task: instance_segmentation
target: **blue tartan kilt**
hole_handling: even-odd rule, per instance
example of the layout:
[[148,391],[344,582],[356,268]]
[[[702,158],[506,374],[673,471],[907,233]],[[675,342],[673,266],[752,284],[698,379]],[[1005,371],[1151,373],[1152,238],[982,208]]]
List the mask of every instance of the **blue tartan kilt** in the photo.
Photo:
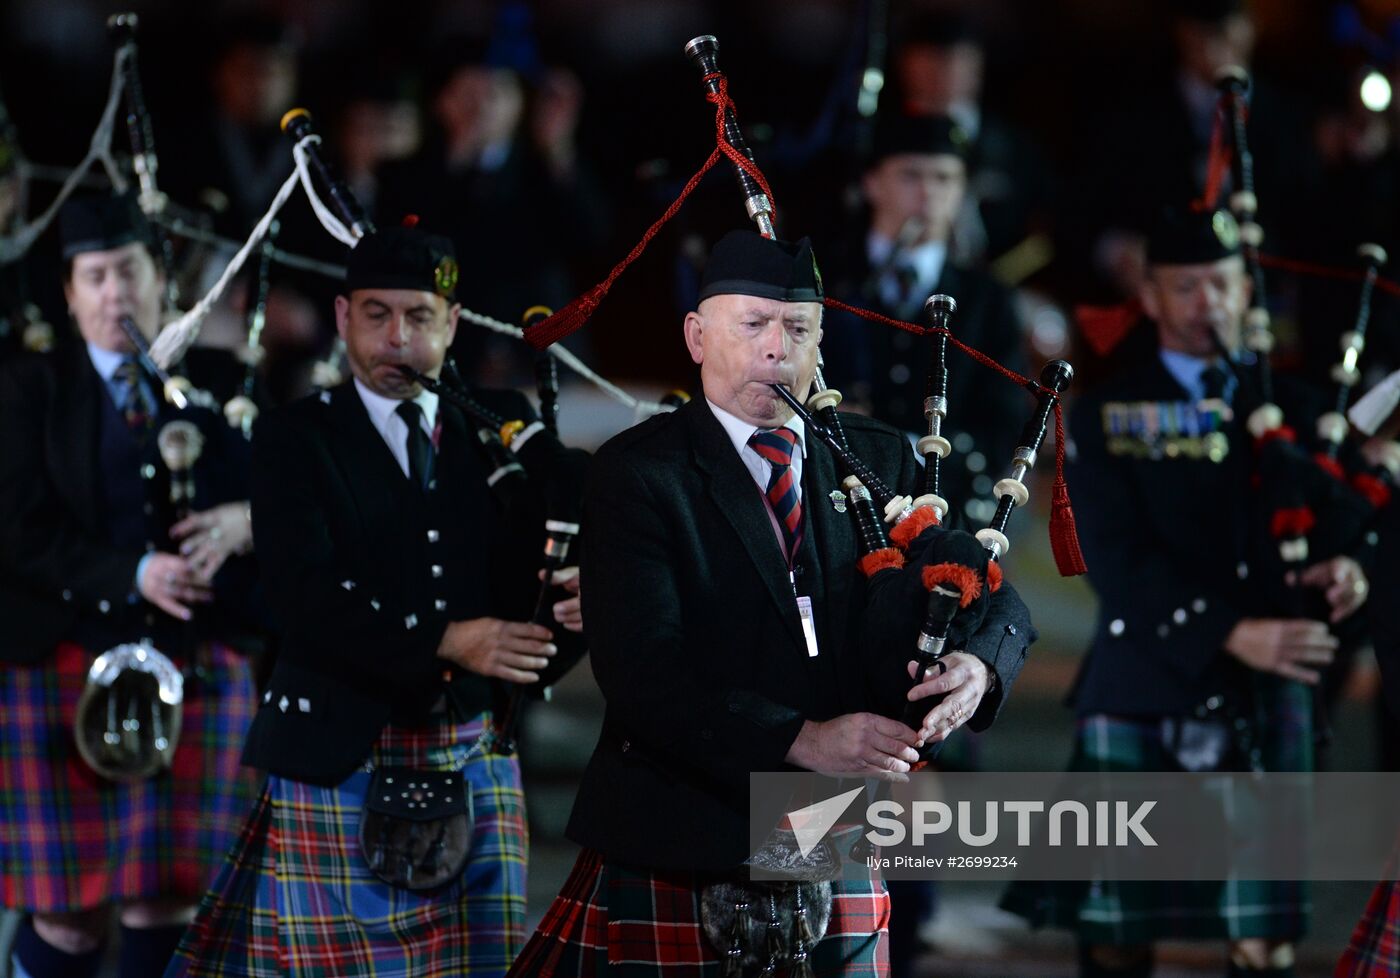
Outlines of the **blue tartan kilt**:
[[[1161,939],[1246,939],[1296,940],[1303,935],[1311,908],[1308,885],[1299,881],[1121,881],[1105,879],[1088,882],[1014,882],[1002,900],[1001,907],[1029,919],[1032,925],[1072,930],[1083,943],[1123,946],[1148,944]],[[1313,769],[1312,693],[1304,684],[1257,673],[1253,678],[1255,734],[1264,771],[1305,772]],[[1071,772],[1146,772],[1179,770],[1163,741],[1159,720],[1094,714],[1078,720]]]
[[94,909],[110,903],[162,898],[199,900],[237,837],[239,822],[255,795],[254,773],[240,767],[239,755],[256,707],[250,667],[244,656],[217,642],[207,647],[208,672],[186,690],[181,733],[170,769],[137,783],[110,782],[94,772],[79,755],[74,734],[76,708],[95,654],[79,645],[64,642],[48,660],[34,665],[7,665],[0,669],[0,905],[33,913],[59,913]]
[[167,978],[222,976],[326,978],[442,978],[449,976],[503,976],[525,938],[527,828],[517,760],[474,749],[488,719],[485,714],[470,723],[414,729],[385,727],[367,765],[458,772],[471,787],[475,820],[467,864],[458,878],[437,891],[412,892],[389,886],[371,873],[358,843],[359,824],[370,772],[362,769],[335,787],[319,787],[272,776],[216,882],[208,892],[167,973]]

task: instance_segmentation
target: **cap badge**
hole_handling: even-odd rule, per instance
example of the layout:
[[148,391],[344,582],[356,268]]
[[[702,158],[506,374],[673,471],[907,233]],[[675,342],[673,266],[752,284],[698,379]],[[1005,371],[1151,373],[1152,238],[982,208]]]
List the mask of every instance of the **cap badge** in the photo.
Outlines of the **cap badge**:
[[448,297],[454,289],[458,281],[459,269],[456,260],[450,256],[443,256],[438,262],[434,271],[434,282],[437,293],[444,297]]

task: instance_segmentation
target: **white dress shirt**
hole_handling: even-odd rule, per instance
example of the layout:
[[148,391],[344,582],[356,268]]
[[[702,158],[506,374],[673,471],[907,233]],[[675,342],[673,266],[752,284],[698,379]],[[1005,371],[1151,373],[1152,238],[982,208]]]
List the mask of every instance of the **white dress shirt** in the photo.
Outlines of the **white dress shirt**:
[[[407,448],[408,425],[396,410],[403,401],[385,397],[372,391],[356,377],[354,385],[366,409],[372,423],[383,439],[405,477],[409,475]],[[421,407],[421,427],[431,439],[437,421],[438,395],[424,388],[413,400]]]

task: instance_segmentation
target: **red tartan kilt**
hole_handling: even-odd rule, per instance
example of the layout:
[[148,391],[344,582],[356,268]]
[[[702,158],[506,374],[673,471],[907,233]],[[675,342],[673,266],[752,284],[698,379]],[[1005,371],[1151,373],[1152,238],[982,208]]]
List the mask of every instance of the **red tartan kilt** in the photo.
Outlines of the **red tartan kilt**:
[[1345,951],[1336,968],[1335,978],[1400,978],[1400,883],[1393,879],[1380,883],[1374,891]]
[[248,662],[224,645],[210,645],[208,676],[187,688],[179,743],[170,770],[139,784],[118,784],[99,777],[79,756],[72,732],[76,708],[94,654],[77,645],[65,642],[48,661],[34,666],[9,665],[0,670],[0,904],[12,908],[49,913],[93,908],[110,902],[173,896],[198,900],[217,870],[253,800],[253,774],[240,767],[241,748],[255,708],[255,693]]
[[[606,863],[599,853],[585,849],[537,930],[513,965],[507,978],[594,978],[601,975],[663,975],[669,978],[717,978],[721,968],[719,952],[710,945],[700,922],[700,879],[688,873],[664,874],[632,870]],[[834,882],[831,923],[811,957],[814,978],[887,978],[889,899],[880,881]]]

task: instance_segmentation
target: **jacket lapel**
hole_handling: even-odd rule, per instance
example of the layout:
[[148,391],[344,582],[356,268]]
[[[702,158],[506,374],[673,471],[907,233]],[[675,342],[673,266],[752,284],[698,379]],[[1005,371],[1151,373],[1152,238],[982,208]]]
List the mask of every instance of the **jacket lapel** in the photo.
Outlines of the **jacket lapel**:
[[62,357],[55,372],[57,384],[53,427],[48,432],[50,457],[53,461],[55,482],[85,526],[95,529],[98,521],[98,426],[99,398],[105,396],[101,379],[93,367],[83,344],[77,341],[72,349],[56,355]]
[[404,491],[409,488],[406,479],[373,423],[352,381],[347,381],[323,393],[330,396],[328,431],[332,454],[344,474],[349,492],[365,528],[381,527],[386,520],[398,521],[402,508]]
[[732,527],[762,580],[796,648],[806,649],[788,570],[777,543],[765,502],[752,477],[739,458],[726,432],[703,399],[698,398],[685,407],[691,427],[694,461],[706,481],[708,491],[718,510]]
[[824,629],[827,643],[841,643],[845,630],[851,578],[849,573],[840,572],[843,560],[848,560],[855,551],[856,541],[850,513],[838,513],[831,503],[830,492],[839,489],[840,482],[832,453],[823,445],[814,444],[816,439],[808,433],[806,448],[803,505],[809,533],[813,534],[815,549],[820,562],[824,587],[823,606],[826,622]]

